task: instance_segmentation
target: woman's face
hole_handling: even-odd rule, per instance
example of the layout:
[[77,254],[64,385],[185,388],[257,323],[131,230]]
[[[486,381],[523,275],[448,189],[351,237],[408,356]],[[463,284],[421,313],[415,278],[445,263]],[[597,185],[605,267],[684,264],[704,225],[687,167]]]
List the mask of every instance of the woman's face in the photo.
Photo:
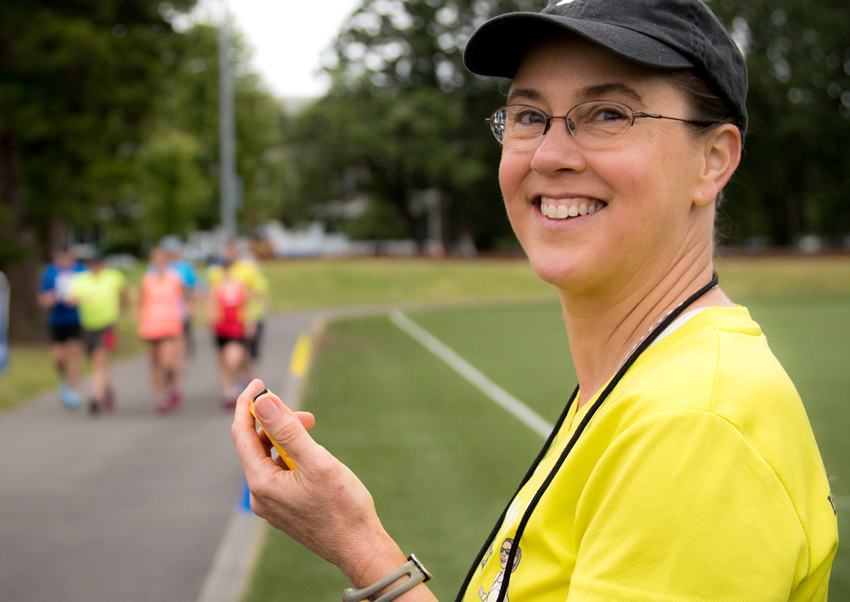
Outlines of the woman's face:
[[[503,149],[499,175],[509,219],[536,272],[544,280],[564,289],[593,294],[623,288],[631,278],[643,283],[654,275],[665,274],[695,246],[711,244],[714,208],[694,205],[705,146],[684,124],[674,121],[639,118],[621,139],[603,148],[585,148],[568,133],[563,119],[555,120],[539,146],[523,150]],[[553,38],[529,49],[514,79],[507,103],[532,105],[549,115],[563,116],[576,104],[591,100],[617,101],[637,110],[681,118],[691,118],[684,96],[655,71],[642,68],[582,39]],[[578,213],[577,217],[557,218],[561,215]]]
[[151,263],[155,268],[160,269],[164,268],[167,264],[167,257],[165,252],[162,249],[156,248],[151,251],[150,259]]

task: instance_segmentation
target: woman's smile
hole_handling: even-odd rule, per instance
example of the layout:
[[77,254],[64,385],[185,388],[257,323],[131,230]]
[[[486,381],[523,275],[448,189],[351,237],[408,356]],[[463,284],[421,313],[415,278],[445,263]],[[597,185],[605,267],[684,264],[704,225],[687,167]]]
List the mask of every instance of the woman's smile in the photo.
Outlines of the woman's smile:
[[561,221],[589,215],[601,210],[605,207],[605,203],[599,201],[584,199],[559,199],[542,197],[534,203],[537,205],[542,215],[551,220]]

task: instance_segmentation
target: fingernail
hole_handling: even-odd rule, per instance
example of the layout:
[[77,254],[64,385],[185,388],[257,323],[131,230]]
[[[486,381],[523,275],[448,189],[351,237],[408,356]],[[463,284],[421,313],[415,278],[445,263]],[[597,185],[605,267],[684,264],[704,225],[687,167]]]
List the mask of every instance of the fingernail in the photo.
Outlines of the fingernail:
[[268,396],[261,399],[255,403],[255,410],[259,417],[264,421],[272,420],[281,412],[275,400]]

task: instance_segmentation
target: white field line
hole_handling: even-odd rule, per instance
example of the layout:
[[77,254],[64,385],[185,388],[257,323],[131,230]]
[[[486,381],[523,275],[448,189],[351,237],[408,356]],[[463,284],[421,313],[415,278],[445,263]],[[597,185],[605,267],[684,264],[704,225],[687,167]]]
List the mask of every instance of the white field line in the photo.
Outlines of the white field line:
[[391,321],[399,328],[410,336],[443,361],[451,368],[475,386],[491,399],[545,439],[554,427],[548,422],[523,403],[493,382],[454,351],[398,310],[392,310],[389,315]]

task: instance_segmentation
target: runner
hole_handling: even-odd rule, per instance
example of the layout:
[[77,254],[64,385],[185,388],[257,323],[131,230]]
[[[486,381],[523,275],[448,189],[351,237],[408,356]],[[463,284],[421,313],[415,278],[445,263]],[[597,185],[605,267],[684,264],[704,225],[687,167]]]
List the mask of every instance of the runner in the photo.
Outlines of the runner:
[[48,321],[51,344],[50,350],[52,360],[62,380],[59,393],[60,402],[70,409],[76,409],[80,402],[79,391],[81,351],[81,330],[77,308],[67,302],[67,294],[70,281],[74,274],[85,270],[84,265],[75,259],[67,246],[60,246],[53,250],[52,261],[43,272],[40,284],[38,299],[40,305],[49,310]]
[[183,247],[181,242],[176,236],[170,236],[163,239],[161,245],[168,257],[169,265],[180,277],[184,290],[184,312],[183,317],[184,333],[180,340],[181,349],[180,358],[194,357],[194,340],[192,334],[192,325],[195,312],[195,303],[200,284],[196,270],[192,263],[184,259],[182,253]]
[[168,267],[168,256],[162,248],[156,247],[150,253],[151,269],[144,275],[141,292],[137,299],[135,314],[139,335],[147,342],[152,382],[158,412],[165,413],[179,408],[182,398],[180,375],[180,349],[179,340],[183,334],[183,316],[181,308],[184,301],[184,292],[180,278],[176,272]]
[[89,413],[96,414],[102,410],[111,411],[115,401],[107,355],[115,348],[116,340],[115,327],[122,308],[127,302],[127,281],[123,273],[116,269],[106,267],[100,253],[96,251],[87,261],[89,270],[75,274],[70,282],[69,300],[78,307],[84,345],[92,367],[91,387],[89,405]]
[[211,282],[211,287],[207,302],[207,316],[213,331],[215,343],[217,348],[218,368],[224,408],[230,410],[234,409],[239,391],[238,377],[246,359],[246,340],[254,334],[254,325],[250,321],[247,311],[249,297],[247,287],[234,276],[232,263],[227,258],[216,271],[216,277]]
[[[246,352],[244,361],[237,371],[236,377],[239,390],[243,389],[255,376],[259,360],[261,339],[264,318],[269,308],[269,285],[258,264],[248,252],[242,252],[236,241],[231,241],[226,244],[224,251],[224,262],[228,264],[230,276],[243,286],[247,297],[247,309],[249,321],[252,326],[245,339]],[[222,265],[214,265],[208,269],[207,277],[211,289],[219,282],[223,273]]]
[[247,355],[245,366],[245,384],[258,377],[258,373],[262,339],[265,317],[269,313],[271,303],[270,292],[270,287],[267,279],[257,265],[256,284],[256,294],[249,299],[248,306],[248,315],[254,326],[253,333],[246,337]]

